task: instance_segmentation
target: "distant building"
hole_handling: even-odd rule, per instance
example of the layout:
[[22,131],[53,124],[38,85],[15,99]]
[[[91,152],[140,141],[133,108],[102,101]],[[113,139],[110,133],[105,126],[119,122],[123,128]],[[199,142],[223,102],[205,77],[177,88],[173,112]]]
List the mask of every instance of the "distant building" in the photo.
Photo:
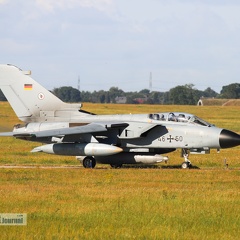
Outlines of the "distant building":
[[135,97],[134,102],[138,104],[142,104],[148,101],[148,98],[146,96],[142,98],[136,98]]
[[115,99],[116,103],[121,104],[125,104],[127,102],[127,98],[125,97],[116,97]]
[[197,106],[239,106],[240,104],[240,99],[224,99],[208,98],[202,98],[197,102]]
[[198,104],[197,102],[197,106],[203,106],[203,103],[202,99],[199,99]]

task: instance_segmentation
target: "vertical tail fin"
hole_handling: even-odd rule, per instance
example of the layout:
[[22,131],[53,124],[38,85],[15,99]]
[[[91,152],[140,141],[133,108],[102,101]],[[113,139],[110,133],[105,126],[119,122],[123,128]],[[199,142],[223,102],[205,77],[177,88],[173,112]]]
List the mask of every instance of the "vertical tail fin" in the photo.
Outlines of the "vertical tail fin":
[[[68,108],[67,105],[72,105],[63,102],[58,98],[50,92],[43,87],[29,76],[31,72],[26,72],[12,65],[0,65],[0,88],[12,107],[19,119],[25,122],[29,122],[42,119],[47,120],[47,114],[54,116],[54,111],[63,109]],[[75,108],[76,112],[76,105],[69,108]],[[79,109],[81,105],[79,103],[77,108]]]

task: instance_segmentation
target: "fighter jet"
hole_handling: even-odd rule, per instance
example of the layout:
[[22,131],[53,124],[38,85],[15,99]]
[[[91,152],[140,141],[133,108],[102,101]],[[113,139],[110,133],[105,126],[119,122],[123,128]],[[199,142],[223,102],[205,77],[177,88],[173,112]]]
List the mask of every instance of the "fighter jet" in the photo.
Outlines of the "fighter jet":
[[15,125],[12,132],[1,133],[0,136],[12,136],[18,139],[43,143],[44,144],[33,149],[32,152],[40,152],[53,154],[83,157],[82,163],[85,168],[94,168],[97,163],[109,164],[113,167],[120,167],[124,164],[153,164],[168,160],[168,157],[162,155],[176,150],[181,148],[184,161],[181,168],[188,168],[192,165],[189,159],[189,153],[209,153],[211,149],[231,148],[240,145],[240,135],[231,131],[217,127],[192,114],[179,112],[171,112],[140,114],[108,115],[98,115],[82,110],[82,105],[65,103],[32,79],[30,71],[23,71],[17,67],[9,65],[0,65],[0,88],[4,94],[18,117],[24,124]]

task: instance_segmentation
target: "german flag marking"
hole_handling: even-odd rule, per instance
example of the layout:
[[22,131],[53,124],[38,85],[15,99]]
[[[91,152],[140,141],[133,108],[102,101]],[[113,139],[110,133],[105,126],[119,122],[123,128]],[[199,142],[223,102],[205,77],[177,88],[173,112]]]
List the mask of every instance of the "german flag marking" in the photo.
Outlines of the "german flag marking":
[[32,84],[24,84],[24,90],[32,90]]

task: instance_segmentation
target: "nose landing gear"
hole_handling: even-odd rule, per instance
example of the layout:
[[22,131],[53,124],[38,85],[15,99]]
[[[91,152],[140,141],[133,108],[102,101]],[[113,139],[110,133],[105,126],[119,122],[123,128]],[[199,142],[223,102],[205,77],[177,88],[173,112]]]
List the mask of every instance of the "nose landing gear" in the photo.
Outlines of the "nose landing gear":
[[183,170],[184,169],[187,169],[191,167],[192,165],[189,159],[188,160],[189,153],[188,155],[188,150],[186,149],[182,149],[182,156],[184,157],[184,161],[181,166]]

